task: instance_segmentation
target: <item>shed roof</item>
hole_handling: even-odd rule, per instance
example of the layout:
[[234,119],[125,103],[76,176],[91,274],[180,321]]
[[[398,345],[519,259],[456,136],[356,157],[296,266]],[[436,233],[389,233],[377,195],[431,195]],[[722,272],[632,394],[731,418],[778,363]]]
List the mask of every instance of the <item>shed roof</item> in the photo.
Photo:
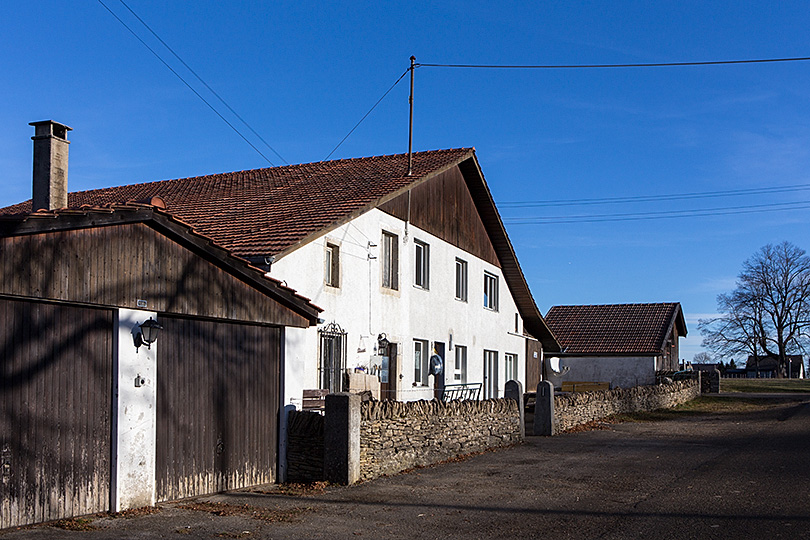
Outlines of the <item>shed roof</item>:
[[634,304],[583,305],[553,306],[546,315],[545,321],[555,335],[566,354],[661,354],[673,328],[677,327],[678,336],[685,336],[687,331],[680,303],[640,303]]

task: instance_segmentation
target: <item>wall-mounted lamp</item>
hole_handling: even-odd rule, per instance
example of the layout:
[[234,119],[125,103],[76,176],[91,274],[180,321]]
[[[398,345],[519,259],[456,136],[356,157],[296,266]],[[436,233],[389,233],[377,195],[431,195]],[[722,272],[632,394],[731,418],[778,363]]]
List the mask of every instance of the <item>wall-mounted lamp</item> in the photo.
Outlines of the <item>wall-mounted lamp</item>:
[[385,333],[379,333],[377,340],[377,354],[381,356],[388,356],[388,350],[390,343]]
[[146,345],[148,349],[151,349],[151,344],[155,342],[158,336],[159,331],[163,329],[162,325],[161,325],[150,317],[147,321],[139,325],[140,331],[136,333],[134,339],[136,348],[138,348],[142,345]]

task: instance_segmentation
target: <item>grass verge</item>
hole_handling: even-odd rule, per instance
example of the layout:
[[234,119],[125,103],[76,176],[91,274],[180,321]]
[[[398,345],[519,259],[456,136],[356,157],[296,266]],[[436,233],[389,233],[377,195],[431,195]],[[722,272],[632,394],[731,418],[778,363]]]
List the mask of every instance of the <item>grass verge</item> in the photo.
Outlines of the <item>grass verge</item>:
[[721,379],[720,387],[722,393],[738,393],[742,392],[755,393],[810,393],[810,379]]

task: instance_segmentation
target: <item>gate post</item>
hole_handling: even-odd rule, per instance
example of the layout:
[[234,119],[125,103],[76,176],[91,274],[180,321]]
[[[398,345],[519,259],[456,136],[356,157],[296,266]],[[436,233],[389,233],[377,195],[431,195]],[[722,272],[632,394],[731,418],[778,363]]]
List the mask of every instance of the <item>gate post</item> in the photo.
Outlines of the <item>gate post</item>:
[[525,426],[524,409],[523,388],[521,382],[514,380],[509,380],[505,386],[505,398],[515,400],[517,403],[519,414],[520,436],[521,441],[525,440]]
[[537,387],[533,431],[534,435],[550,436],[555,434],[556,428],[554,405],[554,385],[549,381],[541,381]]
[[361,398],[358,394],[336,393],[327,395],[325,399],[324,440],[324,476],[327,481],[342,484],[352,484],[358,481],[360,476],[360,412]]

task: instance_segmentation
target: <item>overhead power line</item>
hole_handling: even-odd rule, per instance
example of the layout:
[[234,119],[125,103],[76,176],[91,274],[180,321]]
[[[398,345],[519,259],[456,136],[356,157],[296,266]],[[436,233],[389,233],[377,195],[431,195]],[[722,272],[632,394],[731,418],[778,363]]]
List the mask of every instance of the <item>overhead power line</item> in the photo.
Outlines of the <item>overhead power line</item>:
[[334,153],[371,113],[406,75],[411,70],[408,67],[403,73],[388,89],[351,129],[332,150],[324,159],[324,161],[329,159]]
[[644,63],[604,64],[539,64],[535,65],[483,64],[451,64],[429,63],[415,63],[416,67],[458,68],[479,69],[586,69],[609,68],[639,68],[662,67],[704,66],[719,65],[752,64],[809,61],[810,57],[786,57],[784,58],[748,59],[734,60],[708,61],[673,62]]
[[597,214],[585,215],[503,218],[504,224],[521,225],[538,225],[629,221],[719,216],[754,213],[810,209],[810,201],[796,201],[798,202],[779,203],[711,208],[705,209],[671,211],[659,210],[635,213]]
[[230,122],[208,101],[198,92],[150,46],[128,25],[103,2],[102,0],[97,1],[145,47],[190,90],[204,103],[224,122],[263,158],[272,166],[274,166],[273,162],[242,134],[240,130]]
[[740,196],[771,194],[810,190],[810,183],[768,188],[756,188],[732,190],[699,192],[675,194],[652,195],[602,198],[560,199],[553,200],[501,202],[497,205],[501,208],[532,208],[570,206],[604,205],[613,204],[686,200]]
[[240,115],[194,70],[143,20],[124,0],[118,0],[150,33],[190,72],[233,114],[269,149],[282,161],[287,165],[287,161]]

